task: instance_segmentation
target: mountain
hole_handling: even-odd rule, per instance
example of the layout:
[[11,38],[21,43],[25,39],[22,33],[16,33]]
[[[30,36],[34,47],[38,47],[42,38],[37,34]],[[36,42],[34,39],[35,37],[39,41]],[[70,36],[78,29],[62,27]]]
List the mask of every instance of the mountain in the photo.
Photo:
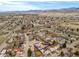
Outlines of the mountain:
[[46,10],[34,10],[22,11],[12,11],[0,12],[0,15],[9,15],[22,14],[36,14],[49,12],[79,12],[79,8],[73,7],[72,8],[68,8],[58,9]]

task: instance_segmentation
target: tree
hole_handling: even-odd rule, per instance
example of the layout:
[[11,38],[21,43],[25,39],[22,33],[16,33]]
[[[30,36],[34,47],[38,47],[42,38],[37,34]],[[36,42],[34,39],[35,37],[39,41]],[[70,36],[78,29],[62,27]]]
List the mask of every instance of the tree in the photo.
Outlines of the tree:
[[77,30],[78,31],[79,31],[78,27]]
[[27,53],[29,58],[30,56],[31,58],[32,53],[31,49],[29,48]]
[[66,48],[66,43],[64,43],[62,47],[65,48]]
[[77,56],[79,56],[79,51],[76,51],[74,54]]
[[71,31],[74,31],[74,29],[71,29]]
[[64,53],[62,52],[61,51],[60,56],[64,56]]
[[70,37],[70,35],[67,36]]
[[60,48],[66,48],[66,43],[64,43],[60,45]]

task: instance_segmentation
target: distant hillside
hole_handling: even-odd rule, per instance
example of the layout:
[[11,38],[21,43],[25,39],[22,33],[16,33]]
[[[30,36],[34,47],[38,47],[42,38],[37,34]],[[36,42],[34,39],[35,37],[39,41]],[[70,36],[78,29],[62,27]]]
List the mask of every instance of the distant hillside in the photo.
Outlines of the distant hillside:
[[46,10],[35,10],[23,11],[10,11],[4,12],[0,12],[0,15],[9,15],[22,14],[36,14],[49,12],[79,12],[79,8],[71,7],[73,8],[68,8],[58,9]]

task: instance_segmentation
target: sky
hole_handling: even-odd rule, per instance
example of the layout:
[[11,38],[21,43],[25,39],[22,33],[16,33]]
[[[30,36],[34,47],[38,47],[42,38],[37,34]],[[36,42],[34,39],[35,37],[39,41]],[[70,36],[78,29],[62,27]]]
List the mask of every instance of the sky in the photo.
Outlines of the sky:
[[0,0],[0,12],[9,11],[21,11],[34,10],[46,10],[55,9],[68,8],[77,7],[78,9],[79,5],[79,1],[59,1],[45,0]]

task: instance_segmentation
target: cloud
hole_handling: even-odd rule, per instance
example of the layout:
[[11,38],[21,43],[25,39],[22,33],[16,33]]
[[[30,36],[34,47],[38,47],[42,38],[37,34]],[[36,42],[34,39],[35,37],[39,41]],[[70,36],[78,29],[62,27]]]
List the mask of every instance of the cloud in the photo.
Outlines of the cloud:
[[39,8],[33,5],[28,3],[29,2],[26,2],[26,6],[23,2],[16,2],[9,1],[5,2],[0,2],[1,3],[0,8],[1,11],[19,11],[32,10],[36,10],[34,9],[38,10]]
[[[34,2],[37,2],[38,1],[38,2],[40,1],[43,2],[43,1],[53,1],[53,0],[0,0],[1,2],[4,2],[4,1],[34,1]],[[55,1],[55,0],[54,1]]]
[[[13,0],[9,0],[3,1],[5,0],[0,0],[0,11],[20,11],[33,10],[41,10],[54,9],[64,8],[75,7],[79,7],[79,2],[70,2],[66,1],[68,2],[64,1],[65,2],[60,1],[56,2],[57,1],[45,1],[43,0],[43,2],[37,2],[39,1],[35,2],[30,0],[31,1],[21,0],[15,0],[17,1]],[[41,1],[42,0],[40,0],[40,1]]]
[[0,5],[3,5],[3,3],[0,3]]

